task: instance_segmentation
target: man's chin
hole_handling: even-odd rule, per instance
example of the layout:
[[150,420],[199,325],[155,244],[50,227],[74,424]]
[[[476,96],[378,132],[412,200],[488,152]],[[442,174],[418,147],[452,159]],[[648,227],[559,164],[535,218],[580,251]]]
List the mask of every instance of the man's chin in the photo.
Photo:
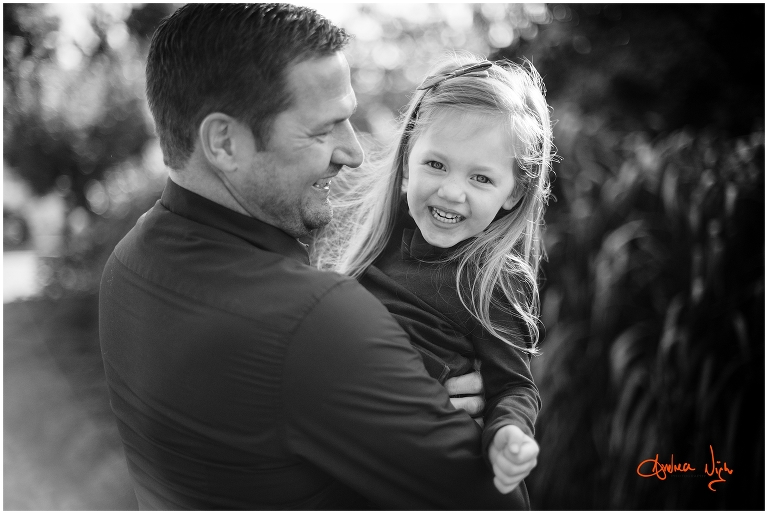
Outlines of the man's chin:
[[310,232],[323,227],[331,222],[333,213],[332,208],[328,205],[320,209],[314,210],[313,212],[309,213],[303,217],[303,222],[306,229]]

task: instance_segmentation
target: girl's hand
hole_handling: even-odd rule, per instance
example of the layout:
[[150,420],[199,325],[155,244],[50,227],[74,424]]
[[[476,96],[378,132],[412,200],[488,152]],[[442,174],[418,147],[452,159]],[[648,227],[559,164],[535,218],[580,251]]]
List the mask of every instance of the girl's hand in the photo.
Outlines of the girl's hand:
[[[450,400],[455,408],[464,410],[474,417],[481,415],[485,406],[483,382],[479,372],[475,371],[467,374],[447,379],[444,385],[451,397]],[[453,397],[457,395],[463,395],[460,397]]]
[[503,494],[509,493],[517,487],[521,481],[527,477],[532,469],[536,466],[539,447],[535,440],[526,434],[518,427],[514,425],[505,425],[497,431],[489,448],[489,459],[492,465],[495,477],[494,484],[499,491]]

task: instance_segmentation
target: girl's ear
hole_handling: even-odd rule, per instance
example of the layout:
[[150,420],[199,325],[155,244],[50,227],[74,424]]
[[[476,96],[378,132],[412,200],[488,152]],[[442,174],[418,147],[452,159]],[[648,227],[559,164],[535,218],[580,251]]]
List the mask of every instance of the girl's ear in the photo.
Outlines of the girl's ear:
[[514,187],[512,192],[503,204],[502,208],[506,210],[510,210],[517,205],[520,200],[523,196],[524,192],[524,188],[520,184],[516,183]]

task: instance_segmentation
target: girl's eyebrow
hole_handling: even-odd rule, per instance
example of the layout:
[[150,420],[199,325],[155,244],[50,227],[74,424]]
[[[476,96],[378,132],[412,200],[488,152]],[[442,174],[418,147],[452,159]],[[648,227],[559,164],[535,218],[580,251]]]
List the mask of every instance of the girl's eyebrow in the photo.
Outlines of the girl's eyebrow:
[[500,171],[499,170],[493,167],[491,167],[483,165],[477,165],[479,166],[474,166],[470,169],[475,172],[493,173],[497,173]]
[[[471,164],[470,169],[472,172],[491,173],[501,173],[501,171],[496,168],[482,164],[472,165]],[[433,149],[427,149],[424,153],[424,157],[433,157],[439,160],[444,161],[449,161],[445,154],[439,150]]]

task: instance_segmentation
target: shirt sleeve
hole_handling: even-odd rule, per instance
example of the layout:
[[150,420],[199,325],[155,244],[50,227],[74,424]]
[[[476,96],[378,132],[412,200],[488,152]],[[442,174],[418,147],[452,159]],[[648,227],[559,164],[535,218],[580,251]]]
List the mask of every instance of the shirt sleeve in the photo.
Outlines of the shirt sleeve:
[[325,294],[309,313],[293,336],[285,362],[283,390],[283,407],[286,418],[286,443],[292,452],[312,463],[382,508],[389,509],[464,509],[468,510],[529,509],[527,494],[519,488],[504,496],[494,488],[492,472],[485,464],[481,449],[481,430],[465,412],[454,409],[444,388],[428,375],[418,354],[411,346],[404,332],[379,302],[356,282],[349,280],[340,283]]
[[[488,448],[497,430],[506,424],[513,424],[519,427],[530,437],[534,437],[534,427],[541,405],[539,392],[534,382],[530,369],[530,355],[505,343],[489,333],[478,324],[473,333],[473,344],[481,364],[480,370],[483,380],[486,399],[486,408],[484,417],[485,425],[482,438],[482,446],[486,458]],[[525,344],[521,339],[520,344]]]

